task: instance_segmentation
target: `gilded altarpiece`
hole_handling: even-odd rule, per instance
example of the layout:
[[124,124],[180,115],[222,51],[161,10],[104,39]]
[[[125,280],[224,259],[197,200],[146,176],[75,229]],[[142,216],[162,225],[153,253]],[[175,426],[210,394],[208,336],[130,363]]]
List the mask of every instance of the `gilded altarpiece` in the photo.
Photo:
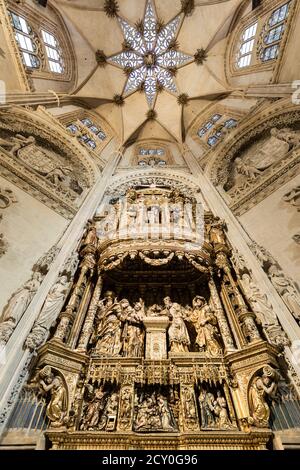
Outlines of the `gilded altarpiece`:
[[[34,369],[24,393],[31,396],[30,404],[38,403],[49,448],[65,450],[74,449],[245,449],[266,449],[271,439],[272,404],[278,393],[279,383],[288,379],[283,376],[283,350],[286,343],[282,332],[282,341],[272,341],[263,327],[249,301],[232,262],[232,249],[227,240],[225,222],[199,207],[194,197],[174,188],[150,186],[129,189],[123,197],[116,197],[111,200],[109,210],[102,212],[89,222],[79,248],[79,263],[69,295],[47,342],[39,348]],[[31,417],[37,415],[31,406]]]

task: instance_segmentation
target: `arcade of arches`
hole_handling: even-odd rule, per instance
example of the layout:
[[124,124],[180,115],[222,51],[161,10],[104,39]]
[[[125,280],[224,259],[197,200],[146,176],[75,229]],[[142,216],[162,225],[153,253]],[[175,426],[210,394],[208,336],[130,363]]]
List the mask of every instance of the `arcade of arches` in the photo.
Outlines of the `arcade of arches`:
[[300,3],[296,0],[50,0],[44,5],[36,0],[0,0],[0,449],[115,450],[144,449],[254,450],[300,448],[300,77]]

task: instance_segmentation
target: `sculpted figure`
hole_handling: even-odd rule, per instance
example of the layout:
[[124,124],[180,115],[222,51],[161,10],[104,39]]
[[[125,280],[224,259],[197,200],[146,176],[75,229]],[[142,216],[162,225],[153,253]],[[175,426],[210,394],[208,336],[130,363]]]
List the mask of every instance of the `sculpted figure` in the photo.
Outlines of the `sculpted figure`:
[[189,420],[195,420],[197,416],[193,391],[186,387],[183,391],[184,396],[183,397],[184,407],[185,417]]
[[254,165],[249,162],[245,163],[242,158],[239,157],[235,159],[235,166],[236,172],[247,177],[248,178],[252,181],[252,180],[256,179],[257,176],[261,175],[261,171],[257,169]]
[[199,347],[200,351],[206,351],[212,356],[217,356],[221,354],[222,350],[221,342],[220,341],[220,337],[217,326],[218,324],[216,316],[213,313],[210,307],[204,298],[200,296],[196,296],[193,300],[193,312],[191,316],[191,319],[195,326],[197,334],[196,343]]
[[180,353],[189,351],[190,341],[189,334],[184,320],[183,315],[182,309],[180,305],[176,303],[172,303],[170,297],[165,297],[163,303],[164,301],[164,309],[162,314],[169,316],[172,321],[168,331],[170,350],[171,352]]
[[97,425],[99,421],[101,413],[102,413],[105,406],[105,400],[106,394],[101,386],[94,394],[90,402],[89,402],[85,411],[81,426],[80,427],[81,430],[90,430],[94,429]]
[[93,221],[89,221],[88,224],[86,231],[86,235],[83,242],[82,246],[90,245],[95,246],[93,247],[97,248],[98,240],[96,226],[94,222]]
[[0,327],[0,343],[5,344],[11,335],[15,327],[18,323],[21,318],[32,300],[38,289],[40,285],[42,280],[42,276],[39,272],[35,272],[30,280],[26,282],[23,286],[14,293],[8,302],[4,309],[2,313]]
[[224,221],[223,221],[218,217],[216,217],[213,222],[212,221],[209,225],[210,240],[213,245],[226,245],[225,233],[224,232],[226,225]]
[[123,308],[129,302],[125,299],[118,304],[108,308],[105,311],[105,313],[98,327],[97,336],[96,353],[107,356],[116,356],[120,355],[122,346],[121,337],[122,330]]
[[43,341],[47,335],[51,326],[52,326],[60,312],[64,304],[69,285],[68,276],[62,275],[50,290],[40,313],[38,318],[35,323],[31,332],[28,336],[25,344],[28,348],[32,350],[39,346]]
[[296,289],[292,284],[285,276],[281,269],[279,269],[276,265],[272,265],[268,271],[269,278],[279,294],[282,298],[289,309],[295,318],[299,321],[300,319],[300,294],[296,290]]
[[262,376],[255,377],[250,387],[249,392],[249,402],[250,414],[254,425],[258,427],[268,427],[270,415],[270,409],[266,399],[268,396],[272,398],[276,395],[278,378],[276,371],[269,366],[265,366],[263,370]]
[[242,285],[244,289],[246,295],[248,299],[251,304],[254,311],[262,326],[268,326],[277,324],[277,318],[269,301],[266,295],[261,293],[260,291],[252,280],[249,274],[246,273],[242,275]]
[[39,373],[40,380],[39,383],[43,391],[47,393],[50,392],[50,400],[46,409],[46,413],[51,422],[53,427],[61,427],[64,423],[64,419],[66,415],[67,409],[67,392],[63,382],[62,378],[53,374],[50,366],[45,366]]
[[0,138],[0,146],[7,149],[11,154],[16,155],[17,155],[18,151],[23,148],[33,144],[35,144],[36,140],[33,136],[26,137],[20,134],[17,134],[9,140]]
[[125,324],[123,334],[123,356],[128,357],[142,357],[144,352],[144,333],[142,321],[144,317],[144,306],[141,300],[139,302],[135,303],[134,308],[127,308],[127,315],[125,320]]
[[[51,182],[53,184],[58,187],[60,186],[64,186],[68,182],[68,178],[72,171],[71,168],[67,167],[57,167],[52,170],[46,174],[45,178]],[[69,186],[69,184],[66,185]]]
[[298,145],[300,145],[300,136],[299,131],[295,131],[289,128],[284,128],[280,129],[275,128],[271,129],[271,135],[279,140],[286,142],[291,146],[289,147],[294,147]]
[[199,399],[201,414],[201,428],[211,428],[215,427],[214,406],[214,402],[215,400],[213,394],[202,389],[199,395]]
[[118,410],[118,398],[119,398],[117,393],[113,393],[108,399],[102,416],[99,424],[98,427],[99,430],[112,431],[114,431],[116,426],[116,422]]
[[159,394],[158,393],[157,399],[157,403],[160,417],[161,421],[161,426],[164,431],[173,430],[177,427],[174,421],[174,419],[167,400],[163,395]]
[[130,419],[131,415],[132,403],[132,390],[128,387],[129,388],[124,388],[121,393],[120,417],[121,420],[125,420]]
[[217,397],[214,403],[214,412],[217,418],[217,426],[221,429],[230,429],[235,428],[235,427],[230,420],[230,419],[228,415],[226,399],[222,396],[222,393],[219,389],[217,392]]

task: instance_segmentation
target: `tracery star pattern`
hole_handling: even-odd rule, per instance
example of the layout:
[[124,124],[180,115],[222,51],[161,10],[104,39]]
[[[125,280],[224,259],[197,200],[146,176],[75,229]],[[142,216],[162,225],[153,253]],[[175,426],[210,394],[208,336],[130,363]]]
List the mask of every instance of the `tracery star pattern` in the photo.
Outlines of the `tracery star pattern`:
[[174,70],[184,66],[194,61],[194,57],[179,51],[170,49],[171,44],[175,42],[184,17],[183,13],[179,14],[164,27],[158,28],[159,24],[155,9],[154,0],[147,0],[143,25],[143,34],[136,27],[129,24],[125,19],[118,16],[118,20],[124,36],[126,44],[130,45],[131,51],[124,51],[108,58],[108,62],[119,67],[130,71],[127,81],[125,85],[123,95],[127,96],[138,90],[143,89],[146,95],[147,101],[150,108],[154,107],[157,94],[159,88],[163,88],[169,92],[177,95],[178,91],[174,77]]

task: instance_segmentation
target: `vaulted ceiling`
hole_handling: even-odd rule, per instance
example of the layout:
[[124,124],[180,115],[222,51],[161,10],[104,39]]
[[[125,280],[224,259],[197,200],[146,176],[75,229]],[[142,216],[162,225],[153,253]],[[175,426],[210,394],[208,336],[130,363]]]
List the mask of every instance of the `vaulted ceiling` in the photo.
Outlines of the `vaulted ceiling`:
[[[220,100],[232,91],[226,82],[224,67],[224,57],[229,27],[242,0],[194,0],[195,8],[190,15],[180,14],[180,23],[174,35],[178,43],[178,50],[191,57],[176,71],[167,63],[167,75],[169,69],[173,69],[175,91],[159,85],[159,92],[150,104],[146,99],[144,80],[142,90],[131,90],[131,93],[124,93],[128,75],[133,70],[125,70],[108,59],[105,66],[98,65],[95,58],[94,62],[86,59],[100,50],[108,58],[121,52],[124,41],[124,22],[122,31],[122,19],[135,28],[145,15],[146,7],[153,9],[154,17],[149,21],[163,22],[164,27],[182,11],[182,0],[118,0],[119,9],[117,17],[110,18],[104,10],[105,0],[54,0],[53,3],[63,16],[70,31],[72,38],[76,36],[75,48],[79,65],[82,71],[86,60],[85,72],[79,74],[79,82],[74,94],[85,102],[105,118],[118,134],[123,144],[139,138],[141,134],[145,137],[155,129],[156,134],[169,135],[171,139],[181,142],[184,136],[185,129],[199,113],[214,101]],[[154,49],[155,39],[152,46],[148,48],[143,55],[139,50],[139,66],[144,67],[146,75],[157,60],[151,56],[145,59],[146,54]],[[193,58],[199,48],[205,50],[206,60],[199,65]],[[123,106],[116,105],[113,98],[117,95],[125,97]],[[149,109],[154,110],[150,115],[155,118],[156,126],[149,119]],[[133,33],[131,29],[125,38],[130,42]]]

